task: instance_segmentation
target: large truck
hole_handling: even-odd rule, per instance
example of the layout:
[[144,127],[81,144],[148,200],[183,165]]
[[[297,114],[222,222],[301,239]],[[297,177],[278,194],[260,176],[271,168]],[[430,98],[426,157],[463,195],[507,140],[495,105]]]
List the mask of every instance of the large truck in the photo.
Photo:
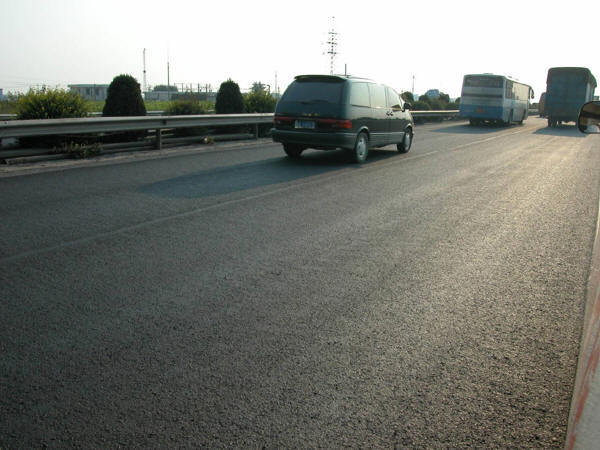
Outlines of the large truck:
[[546,94],[545,92],[541,94],[538,105],[538,109],[539,117],[543,117],[542,118],[546,116],[545,110]]
[[546,96],[545,100],[544,113],[547,118],[549,128],[559,126],[563,122],[577,122],[579,112],[583,104],[594,99],[594,91],[597,85],[596,80],[588,68],[581,67],[557,67],[548,69]]

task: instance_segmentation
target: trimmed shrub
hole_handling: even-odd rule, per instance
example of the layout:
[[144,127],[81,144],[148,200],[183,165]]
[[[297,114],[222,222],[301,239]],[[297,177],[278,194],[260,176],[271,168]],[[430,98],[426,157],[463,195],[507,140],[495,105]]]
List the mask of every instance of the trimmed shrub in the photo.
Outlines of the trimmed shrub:
[[106,101],[103,110],[103,116],[115,117],[128,116],[142,116],[146,115],[146,110],[144,102],[142,98],[140,85],[135,78],[130,75],[119,75],[113,79],[108,88]]
[[178,100],[176,101],[172,101],[168,106],[165,111],[165,115],[193,115],[206,114],[206,110],[203,105],[196,101],[190,100]]
[[88,112],[88,106],[86,102],[80,95],[60,89],[48,89],[46,90],[30,90],[27,94],[19,96],[16,101],[15,108],[15,112],[18,120],[69,118],[85,117]]
[[[114,78],[110,84],[107,91],[107,97],[102,112],[103,116],[107,117],[146,116],[146,110],[144,102],[142,98],[140,85],[133,76],[122,74]],[[146,130],[132,131],[121,133],[116,133],[106,137],[105,140],[109,142],[128,141],[134,141],[146,136]]]
[[[17,96],[15,103],[15,113],[19,120],[74,118],[85,117],[88,112],[88,104],[80,95],[60,89],[46,89],[44,90],[31,90],[26,94]],[[26,137],[18,139],[22,147],[41,147],[50,148],[77,141],[87,141],[87,139],[82,137],[69,137],[57,135],[52,136],[32,137]]]
[[[219,91],[217,93],[215,105],[215,110],[217,114],[229,114],[244,113],[244,100],[240,90],[239,85],[230,79],[229,79],[220,85]],[[247,127],[243,126],[224,126],[219,129],[225,133],[233,133],[248,132]]]
[[[186,115],[195,115],[206,114],[207,111],[204,105],[197,101],[189,100],[179,100],[175,101],[171,101],[165,111],[165,114],[173,116]],[[199,127],[193,127],[191,128],[179,128],[175,129],[175,136],[194,136],[206,134],[205,128]]]
[[217,114],[227,114],[244,113],[244,100],[240,91],[239,85],[232,80],[229,79],[220,85],[220,87],[216,97],[215,109]]

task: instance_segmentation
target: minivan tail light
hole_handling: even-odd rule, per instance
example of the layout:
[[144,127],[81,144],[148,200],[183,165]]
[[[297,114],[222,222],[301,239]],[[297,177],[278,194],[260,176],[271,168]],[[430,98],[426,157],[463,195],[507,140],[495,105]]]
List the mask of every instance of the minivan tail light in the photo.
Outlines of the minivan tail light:
[[321,124],[327,125],[332,128],[335,129],[351,129],[352,127],[352,123],[350,120],[330,119],[320,119],[318,122]]
[[277,125],[287,124],[291,124],[294,120],[294,118],[293,117],[283,116],[274,116],[274,123]]

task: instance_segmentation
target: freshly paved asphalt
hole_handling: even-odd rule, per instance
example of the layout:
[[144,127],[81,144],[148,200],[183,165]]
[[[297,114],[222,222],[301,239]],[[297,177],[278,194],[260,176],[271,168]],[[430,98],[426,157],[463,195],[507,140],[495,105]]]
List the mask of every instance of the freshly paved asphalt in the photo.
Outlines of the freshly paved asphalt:
[[600,137],[580,135],[573,126],[550,130],[540,119],[530,118],[523,127],[473,129],[459,122],[420,126],[411,152],[402,156],[391,149],[374,150],[364,166],[349,164],[342,152],[307,152],[299,162],[287,159],[278,145],[265,141],[216,147],[158,158],[108,161],[21,175],[16,172],[0,172],[0,447],[254,447],[563,447],[582,322],[584,293],[597,214],[600,179]]

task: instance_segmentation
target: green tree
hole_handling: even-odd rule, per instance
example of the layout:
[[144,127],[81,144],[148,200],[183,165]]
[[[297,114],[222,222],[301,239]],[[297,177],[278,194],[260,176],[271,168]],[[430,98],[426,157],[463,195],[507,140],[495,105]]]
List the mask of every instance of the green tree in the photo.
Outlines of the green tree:
[[276,101],[270,94],[265,91],[259,91],[255,92],[253,91],[245,96],[245,108],[246,112],[251,113],[269,113],[274,112]]
[[174,86],[162,85],[162,84],[153,87],[153,91],[159,91],[163,92],[167,91],[172,92],[178,92],[178,90],[177,86],[173,85]]
[[140,85],[135,78],[130,75],[123,74],[114,78],[110,84],[107,91],[107,96],[103,110],[103,116],[110,116],[114,117],[127,116],[141,116],[146,115],[146,110],[144,102],[142,98]]
[[406,91],[401,94],[401,98],[406,102],[411,103],[409,104],[414,104],[415,101],[412,92]]
[[253,82],[251,90],[254,93],[264,92],[266,89],[266,85],[259,81],[255,82]]
[[450,99],[449,95],[444,93],[440,92],[440,96],[439,99],[441,102],[445,104],[450,103]]
[[239,85],[232,80],[229,79],[220,85],[220,87],[216,97],[215,109],[217,114],[227,114],[244,113],[244,100],[240,90]]
[[432,110],[440,111],[445,109],[445,105],[440,99],[436,98],[432,99],[430,99],[429,104]]
[[[256,92],[251,92],[244,96],[246,112],[251,113],[269,113],[274,112],[277,100],[264,90]],[[258,128],[259,135],[264,136],[268,133],[272,126],[271,124],[261,124]]]
[[413,108],[416,111],[423,111],[430,110],[431,108],[429,104],[429,103],[422,101],[420,97],[419,100],[414,103]]
[[431,104],[431,100],[428,96],[424,95],[420,95],[418,99],[418,102],[422,102],[425,103],[430,106]]

